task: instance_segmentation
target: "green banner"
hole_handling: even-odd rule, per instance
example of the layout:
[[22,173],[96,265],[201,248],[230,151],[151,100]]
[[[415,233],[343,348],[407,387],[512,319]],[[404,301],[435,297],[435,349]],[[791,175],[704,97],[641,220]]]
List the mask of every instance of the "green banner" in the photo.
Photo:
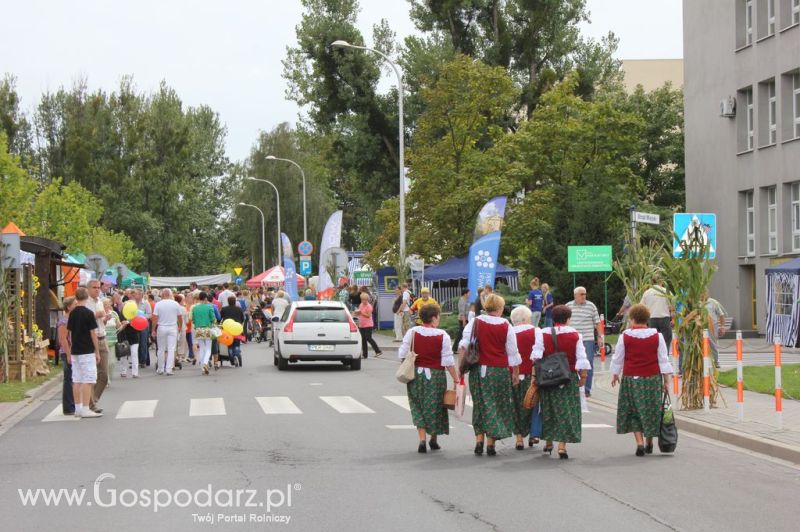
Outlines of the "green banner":
[[572,273],[587,272],[608,272],[612,271],[612,246],[568,246],[568,272]]

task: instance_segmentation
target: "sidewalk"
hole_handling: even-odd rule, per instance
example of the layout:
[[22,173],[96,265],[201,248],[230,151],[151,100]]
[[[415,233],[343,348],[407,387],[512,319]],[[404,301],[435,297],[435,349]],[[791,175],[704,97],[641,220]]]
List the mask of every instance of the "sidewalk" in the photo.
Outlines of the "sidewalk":
[[[717,407],[708,412],[702,410],[680,411],[680,399],[673,397],[673,404],[679,429],[697,434],[778,458],[800,464],[800,401],[784,399],[782,403],[783,415],[783,428],[778,430],[778,418],[775,411],[775,400],[773,396],[746,391],[744,393],[744,421],[738,421],[738,408],[735,389],[721,387],[721,397],[717,402]],[[588,402],[615,409],[619,387],[611,388],[611,374],[607,371],[601,371],[600,361],[596,359],[598,371],[594,375],[592,395]],[[606,367],[611,363],[607,358]],[[669,389],[672,393],[672,382]]]

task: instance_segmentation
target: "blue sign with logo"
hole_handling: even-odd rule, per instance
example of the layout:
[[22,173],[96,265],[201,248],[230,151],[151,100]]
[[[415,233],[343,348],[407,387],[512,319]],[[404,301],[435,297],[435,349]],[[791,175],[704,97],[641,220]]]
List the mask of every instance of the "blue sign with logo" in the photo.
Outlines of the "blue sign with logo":
[[700,246],[708,246],[707,258],[716,259],[717,243],[717,222],[715,213],[680,213],[673,216],[673,256],[677,258],[682,257],[686,246],[693,246],[692,252],[700,252]]
[[486,203],[479,213],[474,234],[474,241],[469,251],[468,286],[473,301],[477,298],[478,288],[489,285],[494,288],[501,234],[507,200],[506,196],[498,196]]
[[306,277],[310,275],[312,271],[312,264],[311,260],[307,260],[301,259],[299,262],[299,272],[302,276]]
[[239,276],[238,275],[235,279],[235,284],[240,285],[242,284],[243,280],[243,278]]

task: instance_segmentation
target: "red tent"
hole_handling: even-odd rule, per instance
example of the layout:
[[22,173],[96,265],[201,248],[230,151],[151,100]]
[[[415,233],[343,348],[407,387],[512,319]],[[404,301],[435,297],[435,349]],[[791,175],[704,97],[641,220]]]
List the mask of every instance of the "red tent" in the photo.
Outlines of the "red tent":
[[[249,279],[245,283],[247,287],[255,288],[262,286],[283,287],[285,283],[285,275],[284,268],[276,266]],[[305,288],[305,279],[301,275],[297,274],[297,280],[298,290]]]

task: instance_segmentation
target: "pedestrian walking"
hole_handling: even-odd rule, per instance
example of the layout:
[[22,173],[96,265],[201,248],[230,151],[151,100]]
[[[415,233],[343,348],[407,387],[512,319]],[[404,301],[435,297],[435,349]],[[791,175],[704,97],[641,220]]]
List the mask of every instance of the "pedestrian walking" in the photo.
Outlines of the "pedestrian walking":
[[358,308],[353,314],[358,317],[358,327],[362,341],[362,358],[368,358],[368,344],[371,345],[375,352],[375,356],[379,358],[383,354],[380,348],[375,341],[372,336],[374,324],[373,317],[373,308],[369,301],[369,294],[362,292],[360,295],[361,302]]
[[649,311],[650,319],[649,326],[657,330],[663,337],[666,343],[668,351],[671,347],[672,335],[672,315],[671,304],[668,293],[659,276],[653,276],[651,280],[652,284],[643,294],[640,303],[646,306]]
[[[183,327],[182,307],[174,300],[171,288],[166,288],[161,291],[160,295],[161,299],[154,305],[152,320],[153,331],[157,339],[156,350],[156,374],[173,375],[178,333]],[[231,295],[233,299],[235,304],[235,296]]]
[[474,328],[479,358],[477,363],[467,369],[469,377],[469,387],[473,402],[473,413],[472,422],[476,440],[474,454],[483,455],[485,443],[487,456],[496,456],[495,441],[510,437],[514,431],[514,418],[513,387],[519,384],[519,367],[521,361],[516,342],[516,336],[509,322],[501,317],[505,304],[504,299],[498,295],[492,294],[483,302],[486,314],[478,316],[466,326],[462,340],[459,345],[459,360],[463,360],[472,338],[472,332]]
[[99,352],[99,357],[95,384],[93,388],[89,408],[90,410],[101,413],[103,408],[96,406],[102,396],[108,384],[108,348],[105,340],[106,336],[106,321],[111,317],[106,314],[105,307],[102,300],[100,299],[101,289],[100,281],[91,279],[87,285],[89,296],[89,301],[86,307],[94,311],[97,322],[97,326],[95,333],[97,337]]
[[402,311],[402,333],[404,337],[407,332],[413,325],[411,317],[411,311],[412,299],[408,284],[404,282],[401,286],[402,298],[402,305],[400,310]]
[[286,297],[285,291],[281,290],[277,292],[276,297],[272,300],[273,314],[275,316],[282,318],[287,308],[289,307],[290,303]]
[[[105,327],[105,332],[106,346],[110,357],[110,353],[114,353],[118,338],[117,339],[118,333],[117,332],[120,327],[120,318],[116,311],[114,310],[111,298],[104,298],[102,302],[106,316]],[[107,377],[109,386],[112,380],[112,371],[107,371]]]
[[528,294],[526,302],[530,309],[532,314],[531,319],[531,323],[534,327],[538,327],[542,314],[544,303],[544,297],[543,292],[540,288],[540,283],[538,277],[534,277],[530,283],[530,290]]
[[138,363],[139,367],[150,367],[150,361],[149,343],[150,335],[150,321],[152,317],[152,309],[145,298],[142,289],[138,288],[133,291],[133,299],[136,303],[138,313],[145,318],[148,322],[147,326],[139,332],[140,337],[138,344]]
[[399,286],[394,289],[394,297],[392,306],[393,318],[393,326],[395,337],[393,341],[396,342],[402,342],[403,337],[402,322],[402,315],[403,317],[402,307],[403,303],[402,298],[402,292]]
[[[230,319],[242,325],[244,330],[244,324],[245,318],[244,313],[240,307],[236,304],[235,297],[231,296],[229,299],[229,304],[223,308],[220,314],[221,320],[224,324],[225,320]],[[239,339],[234,339],[233,343],[227,347],[229,361],[230,361],[232,365],[241,365],[241,343]],[[231,304],[230,300],[231,298],[235,299]]]
[[193,327],[193,335],[198,347],[197,357],[202,365],[202,370],[205,375],[209,375],[209,369],[208,365],[212,351],[212,343],[213,337],[211,328],[216,324],[217,319],[214,307],[208,300],[208,294],[202,291],[198,297],[198,302],[192,307],[191,316]]
[[57,321],[57,332],[59,355],[61,360],[64,365],[62,395],[62,413],[65,415],[75,415],[75,398],[73,394],[72,365],[68,357],[70,341],[70,333],[67,327],[69,316],[71,312],[76,306],[76,302],[75,298],[70,296],[65,298],[62,305],[64,310],[64,315]]
[[403,360],[412,352],[416,353],[415,365],[416,371],[415,378],[407,384],[407,392],[413,423],[417,429],[419,438],[418,453],[427,453],[426,438],[430,436],[429,446],[431,450],[439,450],[438,435],[449,434],[449,418],[447,409],[443,403],[444,395],[447,388],[447,380],[445,371],[451,375],[454,389],[458,379],[456,372],[451,340],[448,334],[438,327],[440,320],[440,308],[436,305],[424,305],[420,310],[423,325],[414,327],[407,332],[398,351],[399,358]]
[[141,340],[141,332],[136,330],[130,323],[130,320],[125,319],[120,322],[120,327],[117,333],[118,341],[127,341],[130,347],[130,356],[117,359],[117,370],[121,378],[127,378],[127,372],[129,365],[131,370],[131,378],[139,378],[139,343]]
[[585,396],[590,398],[591,394],[593,375],[593,363],[597,347],[597,342],[604,343],[604,332],[602,328],[599,314],[596,305],[587,299],[587,292],[585,287],[579,286],[574,289],[574,299],[565,305],[571,310],[571,325],[581,334],[585,354],[589,362],[588,376],[585,382]]
[[[524,399],[533,374],[532,349],[535,342],[537,328],[531,323],[532,313],[529,307],[517,306],[512,311],[510,317],[516,337],[517,346],[521,359],[521,363],[519,367],[519,384],[513,387],[514,405],[514,422],[516,441],[516,450],[525,450],[524,438],[530,435],[529,446],[533,446],[538,440],[539,433],[531,433],[534,412],[529,408],[525,408]],[[536,408],[538,414],[538,404]]]
[[412,305],[411,310],[412,314],[416,314],[416,324],[421,326],[422,322],[419,314],[419,309],[423,306],[429,304],[433,304],[438,305],[438,303],[435,299],[430,296],[430,289],[426,287],[423,287],[420,292],[420,298],[416,299]]
[[633,432],[637,447],[635,455],[640,457],[653,452],[653,438],[659,435],[662,415],[661,408],[664,393],[668,393],[669,376],[673,371],[669,358],[665,338],[657,329],[648,325],[651,319],[649,309],[642,303],[631,307],[629,311],[630,327],[619,337],[611,363],[612,387],[620,382],[620,372],[622,376],[618,399],[616,429],[617,435]]
[[555,305],[554,302],[554,298],[548,283],[542,283],[541,288],[543,295],[543,305],[544,327],[551,327],[553,323],[552,320],[552,310]]
[[470,295],[470,289],[462,289],[461,296],[458,301],[457,309],[458,313],[459,329],[454,345],[458,345],[462,339],[464,329],[469,321],[470,303],[469,299]]
[[704,293],[705,304],[705,308],[708,314],[709,350],[713,358],[716,369],[720,367],[719,360],[718,343],[718,339],[726,333],[725,321],[727,315],[726,311],[719,301],[710,297],[707,289]]
[[[95,310],[90,307],[93,303],[90,301],[88,288],[80,287],[76,291],[76,298],[77,304],[70,313],[67,324],[67,329],[70,333],[70,340],[65,347],[68,363],[72,365],[73,394],[75,401],[75,410],[74,415],[81,418],[92,418],[102,416],[102,411],[92,410],[90,406],[92,399],[93,389],[97,381],[97,370],[100,363],[100,348],[97,335],[98,321]],[[99,282],[96,289],[99,291]]]
[[[571,309],[565,305],[559,305],[553,308],[554,326],[537,331],[532,353],[533,360],[541,359],[557,352],[565,353],[571,374],[569,383],[561,386],[540,389],[540,398],[542,421],[542,434],[546,442],[543,451],[551,455],[553,448],[553,441],[559,441],[558,454],[560,459],[568,459],[567,443],[579,443],[581,439],[581,408],[579,387],[585,384],[590,366],[580,332],[569,325],[572,315]],[[556,335],[556,343],[552,337]]]

